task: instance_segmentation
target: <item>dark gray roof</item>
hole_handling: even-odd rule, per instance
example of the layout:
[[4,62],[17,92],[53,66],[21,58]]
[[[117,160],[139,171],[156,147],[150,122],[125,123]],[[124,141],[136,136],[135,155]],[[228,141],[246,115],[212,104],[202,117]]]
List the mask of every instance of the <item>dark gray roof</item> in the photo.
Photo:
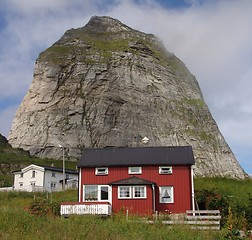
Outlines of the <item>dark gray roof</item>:
[[[54,167],[41,165],[36,164],[32,164],[30,165],[34,165],[44,168],[45,170],[49,170],[57,172],[63,172],[63,168]],[[65,169],[65,173],[72,174],[78,174],[78,171],[70,169]],[[12,171],[12,173],[22,172],[22,169],[18,170]],[[31,166],[29,165],[25,167]]]
[[[43,166],[39,165],[40,166],[44,168],[46,169],[44,170],[49,170],[57,172],[63,172],[63,168],[59,168],[47,166]],[[75,170],[67,169],[65,169],[65,173],[73,174],[77,174],[79,173]]]
[[97,148],[93,148],[85,149],[78,164],[78,167],[91,167],[114,166],[132,166],[155,165],[193,165],[195,162],[191,146],[173,146],[169,147],[115,147]]
[[156,183],[140,178],[136,177],[137,176],[132,176],[132,177],[125,179],[109,183],[109,185],[154,185],[152,184],[156,185]]

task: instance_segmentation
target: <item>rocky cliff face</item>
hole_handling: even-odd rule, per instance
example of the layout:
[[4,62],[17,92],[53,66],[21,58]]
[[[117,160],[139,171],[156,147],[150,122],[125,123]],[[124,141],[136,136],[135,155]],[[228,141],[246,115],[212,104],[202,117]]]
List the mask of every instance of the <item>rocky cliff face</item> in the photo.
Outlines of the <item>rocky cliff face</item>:
[[59,41],[40,54],[36,62],[33,81],[30,88],[16,114],[9,137],[9,142],[15,147],[21,147],[33,154],[44,157],[62,158],[62,151],[57,145],[65,145],[67,157],[72,158],[78,158],[85,147],[126,146],[139,146],[143,144],[141,140],[146,137],[150,140],[144,146],[161,146],[192,145],[196,160],[196,175],[209,176],[217,175],[243,178],[245,174],[222,136],[203,99],[201,91],[195,78],[177,57],[166,51],[158,39],[153,35],[140,32],[132,29],[117,20],[107,17],[92,17],[85,27],[68,30]]

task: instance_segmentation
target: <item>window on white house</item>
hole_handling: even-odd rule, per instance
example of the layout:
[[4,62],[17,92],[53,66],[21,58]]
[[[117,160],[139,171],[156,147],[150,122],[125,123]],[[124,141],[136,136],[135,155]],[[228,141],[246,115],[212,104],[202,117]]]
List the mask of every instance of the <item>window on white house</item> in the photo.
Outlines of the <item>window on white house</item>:
[[19,185],[20,187],[23,186],[23,182],[20,182]]
[[84,201],[108,201],[109,199],[109,186],[105,185],[85,185],[84,188]]
[[146,198],[146,186],[119,186],[118,189],[118,198],[121,199],[139,198]]
[[131,174],[142,174],[142,167],[138,167],[134,166],[135,167],[129,167],[128,169],[128,173]]
[[101,168],[96,168],[95,170],[95,174],[98,175],[107,175],[108,173],[108,168],[106,167],[99,167]]
[[172,174],[172,167],[170,166],[160,166],[159,169],[159,174]]
[[163,186],[159,188],[160,199],[160,203],[174,203],[174,193],[173,186]]
[[31,185],[32,191],[35,191],[36,183],[35,182],[31,182]]
[[32,178],[35,178],[35,174],[36,174],[34,169],[32,172]]
[[56,173],[54,172],[52,172],[52,177],[56,177]]
[[23,176],[23,173],[20,173],[20,178],[24,177]]
[[55,182],[51,182],[50,187],[52,188],[50,189],[55,189],[56,187],[56,183]]
[[66,179],[69,179],[69,175],[67,173],[66,175]]

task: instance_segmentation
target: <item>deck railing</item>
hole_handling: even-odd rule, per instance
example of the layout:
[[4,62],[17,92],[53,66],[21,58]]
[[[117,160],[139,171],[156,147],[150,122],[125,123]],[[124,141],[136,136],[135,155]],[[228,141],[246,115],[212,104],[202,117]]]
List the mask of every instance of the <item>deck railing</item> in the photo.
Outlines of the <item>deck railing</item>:
[[62,203],[61,205],[60,214],[64,216],[69,215],[75,214],[79,215],[83,214],[100,215],[111,215],[112,210],[111,209],[111,205],[109,204],[93,204],[75,203]]

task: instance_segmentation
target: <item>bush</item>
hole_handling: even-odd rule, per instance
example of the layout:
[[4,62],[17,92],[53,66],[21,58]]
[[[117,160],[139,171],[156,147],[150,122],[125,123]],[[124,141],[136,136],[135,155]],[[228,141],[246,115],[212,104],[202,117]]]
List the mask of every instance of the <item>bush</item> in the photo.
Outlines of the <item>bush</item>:
[[42,216],[48,215],[55,216],[59,216],[60,214],[60,203],[48,200],[49,199],[37,199],[31,202],[29,209],[29,212],[35,215]]
[[196,199],[200,209],[205,210],[219,210],[222,212],[227,212],[228,206],[228,204],[225,196],[219,193],[216,189],[210,190],[202,189],[204,190],[199,190],[195,191],[195,193]]

